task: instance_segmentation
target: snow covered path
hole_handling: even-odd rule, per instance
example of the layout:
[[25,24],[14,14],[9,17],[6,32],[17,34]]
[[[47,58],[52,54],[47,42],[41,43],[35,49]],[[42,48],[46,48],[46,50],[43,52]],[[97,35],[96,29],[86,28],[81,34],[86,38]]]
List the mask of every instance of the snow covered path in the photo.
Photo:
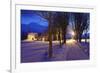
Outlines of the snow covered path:
[[73,43],[75,44],[69,45],[67,47],[68,50],[67,55],[67,60],[80,60],[89,59],[89,57],[83,50],[82,46],[80,47],[77,43]]
[[[82,46],[81,44],[75,42],[71,43],[66,43],[66,44],[62,46],[62,48],[59,47],[59,43],[53,43],[53,57],[52,58],[48,58],[48,45],[49,47],[48,42],[35,41],[33,42],[21,42],[21,61],[22,63],[33,62],[39,62],[54,61],[61,61],[76,60],[84,60],[89,59],[89,55],[85,53],[87,52],[84,51],[84,46],[86,45]],[[85,47],[85,49],[89,49],[89,45]]]

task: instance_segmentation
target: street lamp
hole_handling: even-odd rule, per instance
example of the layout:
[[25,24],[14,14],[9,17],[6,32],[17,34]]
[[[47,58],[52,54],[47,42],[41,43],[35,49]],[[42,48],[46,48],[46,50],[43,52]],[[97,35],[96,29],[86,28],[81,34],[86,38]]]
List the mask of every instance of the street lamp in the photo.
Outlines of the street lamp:
[[71,31],[71,35],[74,36],[75,36],[75,32],[73,31]]

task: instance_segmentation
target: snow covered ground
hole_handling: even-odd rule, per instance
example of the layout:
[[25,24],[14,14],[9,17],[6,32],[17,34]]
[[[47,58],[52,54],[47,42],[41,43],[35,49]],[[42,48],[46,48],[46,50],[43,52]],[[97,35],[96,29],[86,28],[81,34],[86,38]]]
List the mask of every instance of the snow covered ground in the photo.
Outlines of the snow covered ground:
[[48,55],[48,48],[49,44],[48,42],[38,41],[33,41],[29,42],[25,41],[21,42],[21,63],[37,62],[41,62],[54,61],[64,61],[79,60],[89,60],[89,43],[83,43],[85,42],[79,43],[78,43],[75,41],[68,40],[64,46],[63,44],[62,48],[59,47],[59,43],[57,42],[53,42],[53,54],[52,58],[49,58]]

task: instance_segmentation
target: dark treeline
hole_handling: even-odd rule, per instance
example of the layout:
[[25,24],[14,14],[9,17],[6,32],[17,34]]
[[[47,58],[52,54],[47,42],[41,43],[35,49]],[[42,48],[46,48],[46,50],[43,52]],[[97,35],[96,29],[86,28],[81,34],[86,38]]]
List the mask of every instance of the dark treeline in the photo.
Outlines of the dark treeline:
[[72,13],[70,14],[75,17],[72,18],[74,19],[73,23],[74,21],[73,28],[73,29],[76,34],[74,38],[78,41],[81,42],[83,32],[87,31],[85,32],[87,33],[89,29],[89,24],[90,20],[89,22],[90,18],[90,17],[88,13]]
[[[69,18],[68,13],[64,12],[43,12],[43,14],[42,14],[44,17],[45,18],[48,20],[48,26],[49,24],[48,28],[48,32],[49,44],[49,57],[52,57],[52,36],[56,36],[57,38],[55,39],[59,40],[60,46],[61,48],[63,44],[66,43],[66,29],[69,23],[68,24],[69,19],[68,21]],[[61,40],[62,40],[62,41],[61,42]]]
[[67,27],[69,24],[70,22],[72,25],[72,30],[74,30],[75,34],[74,39],[75,39],[79,42],[81,42],[83,32],[86,31],[86,33],[89,29],[89,22],[90,18],[89,13],[78,13],[64,12],[39,12],[38,14],[44,18],[48,20],[48,25],[49,25],[48,29],[49,43],[49,57],[52,57],[52,36],[54,36],[56,34],[58,38],[57,40],[59,40],[60,46],[61,48],[63,44],[66,43],[66,37]]

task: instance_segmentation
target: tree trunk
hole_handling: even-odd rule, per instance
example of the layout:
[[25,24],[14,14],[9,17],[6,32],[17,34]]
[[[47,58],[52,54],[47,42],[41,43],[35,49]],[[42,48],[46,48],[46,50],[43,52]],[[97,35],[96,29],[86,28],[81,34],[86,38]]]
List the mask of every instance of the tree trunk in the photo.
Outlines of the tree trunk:
[[79,34],[79,42],[81,42],[81,35],[83,34]]
[[74,38],[78,43],[78,35],[77,32]]
[[59,28],[59,35],[58,33],[59,41],[60,47],[62,47],[61,40],[61,30]]
[[85,37],[85,42],[87,42],[87,39]]
[[50,29],[49,31],[49,58],[53,57],[52,56],[52,34]]
[[50,12],[49,15],[49,53],[48,54],[50,59],[52,56],[52,24],[51,26],[52,22],[52,17]]
[[66,28],[65,28],[62,33],[64,34],[62,34],[63,38],[63,42],[62,45],[66,43]]

